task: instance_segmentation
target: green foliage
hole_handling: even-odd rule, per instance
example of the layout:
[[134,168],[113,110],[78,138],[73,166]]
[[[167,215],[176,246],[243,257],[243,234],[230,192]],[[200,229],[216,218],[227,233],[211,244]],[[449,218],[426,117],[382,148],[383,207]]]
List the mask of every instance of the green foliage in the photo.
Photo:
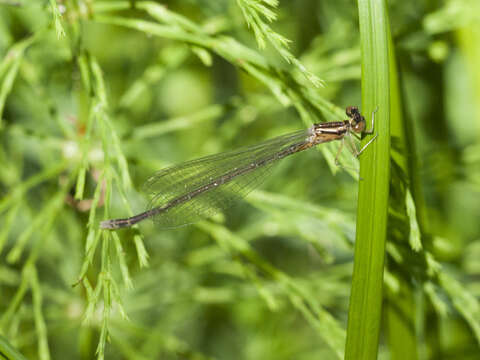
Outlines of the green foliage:
[[[478,357],[480,340],[479,276],[480,232],[478,225],[480,181],[480,45],[477,0],[450,0],[440,7],[428,1],[413,2],[360,0],[357,7],[353,2],[252,0],[158,2],[148,1],[17,1],[0,1],[0,353],[6,358],[189,359],[309,359],[374,358],[411,359],[438,358],[473,359]],[[345,119],[344,107],[360,104],[367,121],[377,106],[374,131],[378,136],[357,161],[347,150],[341,153],[342,170],[334,164],[339,143],[328,143],[279,163],[266,183],[233,209],[189,227],[163,231],[147,221],[126,230],[100,230],[99,221],[141,213],[149,201],[141,186],[149,176],[166,165],[243,146],[321,122]]]

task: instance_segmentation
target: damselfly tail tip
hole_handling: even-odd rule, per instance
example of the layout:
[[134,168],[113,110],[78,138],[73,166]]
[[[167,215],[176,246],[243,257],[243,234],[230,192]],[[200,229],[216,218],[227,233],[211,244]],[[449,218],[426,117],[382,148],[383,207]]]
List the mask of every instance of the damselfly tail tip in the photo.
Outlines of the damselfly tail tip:
[[122,219],[115,219],[105,220],[100,222],[100,228],[102,229],[106,229],[113,230],[123,228],[130,227],[137,223],[139,221],[143,219],[145,218],[143,216],[140,220],[136,219],[136,221],[132,221],[132,218]]
[[105,220],[100,222],[100,228],[103,229],[116,229],[117,227],[115,223],[111,220]]

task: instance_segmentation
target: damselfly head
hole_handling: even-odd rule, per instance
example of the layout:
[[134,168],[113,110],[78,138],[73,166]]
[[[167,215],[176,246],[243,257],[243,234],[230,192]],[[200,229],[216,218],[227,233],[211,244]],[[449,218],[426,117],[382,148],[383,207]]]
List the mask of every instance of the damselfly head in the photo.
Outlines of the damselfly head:
[[358,115],[360,115],[360,113],[358,109],[358,107],[354,106],[348,106],[346,109],[346,114],[349,118],[353,118]]
[[363,132],[365,130],[366,124],[365,120],[356,106],[350,106],[346,108],[346,112],[347,116],[350,118],[350,123],[351,127],[354,132],[359,133]]

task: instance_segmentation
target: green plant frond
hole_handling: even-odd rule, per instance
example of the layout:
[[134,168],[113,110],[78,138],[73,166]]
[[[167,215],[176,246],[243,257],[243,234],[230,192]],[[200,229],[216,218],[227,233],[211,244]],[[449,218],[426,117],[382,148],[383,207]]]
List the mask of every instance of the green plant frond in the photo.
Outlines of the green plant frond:
[[324,86],[324,82],[314,74],[308,71],[294,55],[289,51],[288,46],[291,41],[273,30],[271,28],[267,23],[262,20],[262,16],[270,23],[278,19],[274,11],[268,7],[275,8],[279,5],[277,1],[249,0],[237,0],[237,3],[240,8],[248,26],[253,30],[258,45],[260,49],[264,49],[266,45],[267,40],[286,61],[294,65],[315,87]]

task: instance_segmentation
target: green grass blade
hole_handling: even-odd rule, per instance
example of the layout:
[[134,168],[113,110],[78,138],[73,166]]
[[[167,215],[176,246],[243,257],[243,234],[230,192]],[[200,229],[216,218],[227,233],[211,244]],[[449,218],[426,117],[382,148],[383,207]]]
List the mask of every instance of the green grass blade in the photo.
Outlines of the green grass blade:
[[[397,227],[389,226],[388,235],[389,241],[397,243],[409,243],[410,248],[417,252],[422,249],[421,232],[417,218],[423,214],[423,196],[418,182],[413,178],[416,171],[416,154],[413,134],[406,119],[403,114],[403,101],[399,83],[398,72],[393,41],[389,35],[390,71],[390,107],[391,137],[395,142],[392,146],[391,153],[392,169],[390,190],[389,213],[389,223],[398,223]],[[386,291],[385,312],[385,328],[388,335],[388,343],[391,359],[402,359],[406,358],[414,360],[418,358],[418,342],[416,328],[417,313],[415,300],[416,296],[415,291],[411,284],[410,278],[406,278],[404,273],[393,262],[388,264],[388,270],[395,278],[398,283],[398,288],[393,291]],[[396,221],[395,216],[403,215],[404,222]],[[411,186],[417,197],[413,200]]]
[[377,355],[381,319],[383,274],[389,188],[390,164],[390,131],[389,127],[390,109],[390,99],[389,58],[388,39],[389,35],[387,14],[385,1],[359,0],[359,10],[362,57],[362,108],[365,114],[369,114],[377,107],[375,131],[379,136],[361,156],[361,166],[359,192],[354,266],[347,333],[346,350],[345,359],[374,359]]

